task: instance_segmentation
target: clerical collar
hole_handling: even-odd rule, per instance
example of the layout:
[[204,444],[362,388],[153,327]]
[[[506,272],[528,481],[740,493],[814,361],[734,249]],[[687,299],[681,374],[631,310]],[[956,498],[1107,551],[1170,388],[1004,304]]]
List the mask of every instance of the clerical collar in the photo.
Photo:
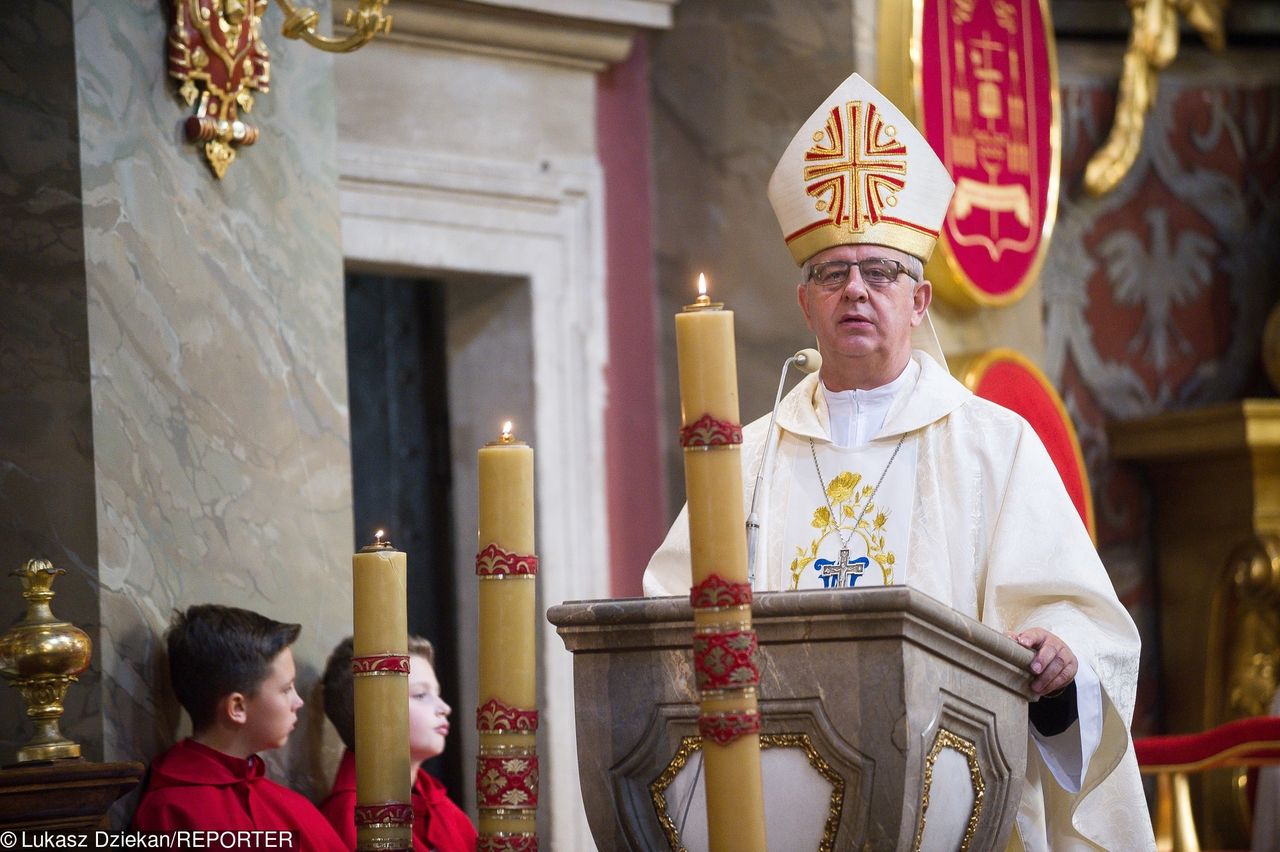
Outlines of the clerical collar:
[[827,406],[829,422],[829,432],[834,446],[842,448],[856,448],[867,444],[882,428],[891,405],[899,390],[914,380],[921,368],[912,357],[897,378],[884,385],[866,390],[831,391],[820,381],[820,386]]

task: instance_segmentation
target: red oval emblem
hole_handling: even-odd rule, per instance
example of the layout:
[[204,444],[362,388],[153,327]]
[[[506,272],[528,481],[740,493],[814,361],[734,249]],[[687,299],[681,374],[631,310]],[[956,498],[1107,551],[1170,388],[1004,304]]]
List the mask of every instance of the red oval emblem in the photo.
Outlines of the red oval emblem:
[[928,271],[938,293],[948,300],[971,306],[1001,306],[1017,301],[1038,276],[1056,215],[1060,161],[1060,127],[1056,60],[1048,14],[1041,0],[924,0],[915,29],[921,63],[918,69],[916,98],[919,127],[956,182],[956,190]]
[[1043,443],[1060,475],[1067,492],[1091,537],[1096,537],[1095,519],[1087,470],[1076,431],[1062,400],[1044,373],[1022,354],[1008,348],[996,348],[966,359],[960,359],[953,365],[957,378],[978,396],[1013,410],[1027,420]]

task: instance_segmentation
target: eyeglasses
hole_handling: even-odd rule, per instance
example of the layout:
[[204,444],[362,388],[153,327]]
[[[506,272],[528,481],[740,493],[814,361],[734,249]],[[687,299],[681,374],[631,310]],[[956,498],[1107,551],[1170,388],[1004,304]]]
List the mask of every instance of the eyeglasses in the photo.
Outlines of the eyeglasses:
[[863,282],[869,288],[882,291],[893,285],[899,276],[904,274],[913,281],[919,280],[909,272],[903,264],[893,259],[872,257],[857,261],[835,260],[818,263],[810,267],[806,280],[815,284],[824,291],[834,291],[844,288],[849,282],[852,268],[856,266]]

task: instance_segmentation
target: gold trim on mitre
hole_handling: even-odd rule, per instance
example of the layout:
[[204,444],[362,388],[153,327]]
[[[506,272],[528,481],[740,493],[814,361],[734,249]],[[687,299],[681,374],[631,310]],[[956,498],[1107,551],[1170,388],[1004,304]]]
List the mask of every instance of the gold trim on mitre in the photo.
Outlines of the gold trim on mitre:
[[924,137],[897,107],[856,73],[844,81],[809,117],[786,148],[770,180],[767,194],[797,266],[819,252],[837,245],[874,244],[895,248],[928,262],[954,191],[954,182]]
[[882,221],[864,228],[862,232],[853,232],[845,228],[835,226],[828,222],[817,224],[787,237],[787,244],[797,265],[802,265],[809,258],[830,247],[845,244],[865,244],[882,245],[894,248],[923,260],[929,257],[938,239],[939,233],[921,230],[905,223]]

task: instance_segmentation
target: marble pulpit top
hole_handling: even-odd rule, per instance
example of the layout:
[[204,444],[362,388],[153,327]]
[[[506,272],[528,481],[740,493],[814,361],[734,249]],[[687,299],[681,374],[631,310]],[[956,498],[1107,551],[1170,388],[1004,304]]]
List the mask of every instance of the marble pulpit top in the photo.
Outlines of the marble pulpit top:
[[[939,632],[957,638],[1024,673],[1035,654],[1005,635],[962,614],[918,590],[899,586],[882,588],[756,592],[751,609],[760,643],[801,639],[817,641],[840,637],[900,634],[902,620],[914,621],[929,632]],[[647,632],[653,647],[688,645],[692,611],[687,597],[669,597],[570,601],[548,608],[547,618],[559,631],[568,650],[575,652],[611,649],[628,643],[619,641],[618,629],[634,628]],[[615,628],[601,632],[602,627]]]

